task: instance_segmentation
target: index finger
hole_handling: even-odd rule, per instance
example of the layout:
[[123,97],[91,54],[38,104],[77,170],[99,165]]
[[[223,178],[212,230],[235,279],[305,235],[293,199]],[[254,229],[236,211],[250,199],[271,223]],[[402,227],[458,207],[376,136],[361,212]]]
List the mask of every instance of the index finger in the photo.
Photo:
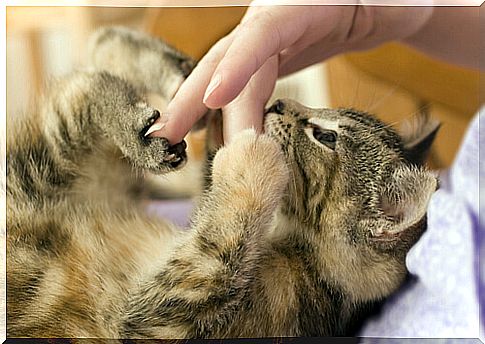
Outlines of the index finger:
[[166,111],[167,115],[166,122],[161,129],[153,132],[151,136],[167,138],[170,143],[176,143],[181,141],[196,122],[200,118],[207,112],[207,108],[203,103],[203,96],[212,75],[218,63],[232,41],[233,35],[228,35],[217,42],[201,60],[189,76],[184,82],[168,105]]

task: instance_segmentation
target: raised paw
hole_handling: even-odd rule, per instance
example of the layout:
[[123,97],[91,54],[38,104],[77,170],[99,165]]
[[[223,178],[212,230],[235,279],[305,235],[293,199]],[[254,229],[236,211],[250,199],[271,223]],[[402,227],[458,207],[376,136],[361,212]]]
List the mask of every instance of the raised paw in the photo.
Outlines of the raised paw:
[[146,169],[156,173],[162,173],[177,169],[183,166],[187,160],[186,148],[187,146],[185,140],[171,146],[166,138],[162,138],[149,136],[151,127],[160,116],[160,112],[150,107],[143,103],[139,103],[118,119],[117,132],[112,133],[116,142],[126,157],[136,166],[142,169]]
[[228,146],[224,147],[218,151],[214,159],[213,166],[213,182],[215,186],[227,188],[227,192],[242,192],[247,195],[254,196],[258,199],[269,201],[279,199],[286,188],[288,181],[288,168],[282,151],[279,145],[272,139],[265,135],[259,135],[252,129],[247,129],[238,134]]

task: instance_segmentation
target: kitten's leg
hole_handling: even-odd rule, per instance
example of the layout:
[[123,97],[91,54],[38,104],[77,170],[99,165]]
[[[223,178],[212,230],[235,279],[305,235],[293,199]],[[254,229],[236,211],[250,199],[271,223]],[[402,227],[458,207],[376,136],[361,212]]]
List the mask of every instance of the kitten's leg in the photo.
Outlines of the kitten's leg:
[[131,300],[127,306],[123,332],[129,337],[179,338],[184,337],[225,337],[245,331],[244,314],[248,311],[250,295],[256,288],[258,273],[262,257],[267,251],[265,236],[288,180],[288,170],[278,145],[266,136],[257,136],[253,129],[242,133],[227,147],[220,149],[214,160],[212,186],[202,200],[193,220],[194,227],[185,241],[181,243],[161,270],[141,284],[140,288],[131,294]]
[[107,27],[99,30],[91,37],[89,47],[90,65],[99,70],[105,70],[111,74],[119,76],[127,80],[140,90],[156,93],[160,95],[166,100],[170,100],[180,85],[193,69],[195,64],[189,57],[171,47],[161,40],[123,27]]
[[[105,72],[97,73],[79,72],[58,82],[43,101],[40,113],[17,123],[10,123],[7,152],[8,162],[8,192],[17,203],[26,200],[39,205],[44,199],[63,197],[63,192],[72,188],[73,182],[84,173],[82,168],[92,156],[100,152],[112,149],[120,151],[122,156],[137,169],[143,169],[158,173],[168,172],[182,166],[186,158],[184,142],[170,147],[166,139],[145,137],[145,133],[159,115],[158,111],[148,106],[132,87],[124,81]],[[104,174],[110,171],[97,171]]]
[[[192,70],[195,64],[192,59],[171,47],[161,40],[150,36],[142,32],[136,31],[123,27],[106,27],[98,30],[91,36],[89,47],[89,65],[97,70],[103,70],[127,80],[142,93],[146,95],[150,103],[159,109],[162,113],[180,85]],[[147,179],[140,179],[136,184],[139,196],[147,195],[170,196],[170,190],[162,190],[158,183],[159,178],[155,178],[156,183],[150,184]]]

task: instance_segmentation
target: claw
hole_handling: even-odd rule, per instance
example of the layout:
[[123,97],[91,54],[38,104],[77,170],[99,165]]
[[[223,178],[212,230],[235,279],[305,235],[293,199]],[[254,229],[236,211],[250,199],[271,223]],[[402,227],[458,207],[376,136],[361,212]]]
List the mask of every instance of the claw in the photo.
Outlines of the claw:
[[166,161],[170,161],[175,160],[173,159],[177,157],[176,156],[175,154],[171,154],[167,156],[162,160]]
[[144,135],[145,137],[154,132],[163,129],[165,125],[165,123],[155,122],[147,131]]

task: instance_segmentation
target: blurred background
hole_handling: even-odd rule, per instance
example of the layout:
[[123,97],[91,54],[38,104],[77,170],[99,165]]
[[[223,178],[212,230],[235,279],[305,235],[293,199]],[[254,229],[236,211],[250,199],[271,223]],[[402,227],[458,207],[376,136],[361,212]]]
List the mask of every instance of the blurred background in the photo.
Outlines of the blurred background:
[[[288,77],[279,82],[273,98],[290,97],[310,107],[352,107],[374,113],[389,123],[399,126],[403,121],[411,119],[420,112],[426,110],[443,123],[429,162],[433,168],[443,168],[449,166],[453,159],[469,120],[478,109],[480,102],[478,72],[455,67],[429,58],[400,44],[392,43],[367,52],[341,55]],[[245,7],[182,7],[178,8],[110,7],[85,6],[81,7],[7,7],[7,117],[19,115],[26,112],[51,78],[67,73],[75,68],[82,67],[86,58],[86,44],[89,34],[98,27],[106,25],[123,25],[138,29],[162,38],[198,60],[221,37],[228,33],[239,22],[245,11]],[[190,153],[193,159],[202,159],[203,138],[200,134],[189,139]]]

